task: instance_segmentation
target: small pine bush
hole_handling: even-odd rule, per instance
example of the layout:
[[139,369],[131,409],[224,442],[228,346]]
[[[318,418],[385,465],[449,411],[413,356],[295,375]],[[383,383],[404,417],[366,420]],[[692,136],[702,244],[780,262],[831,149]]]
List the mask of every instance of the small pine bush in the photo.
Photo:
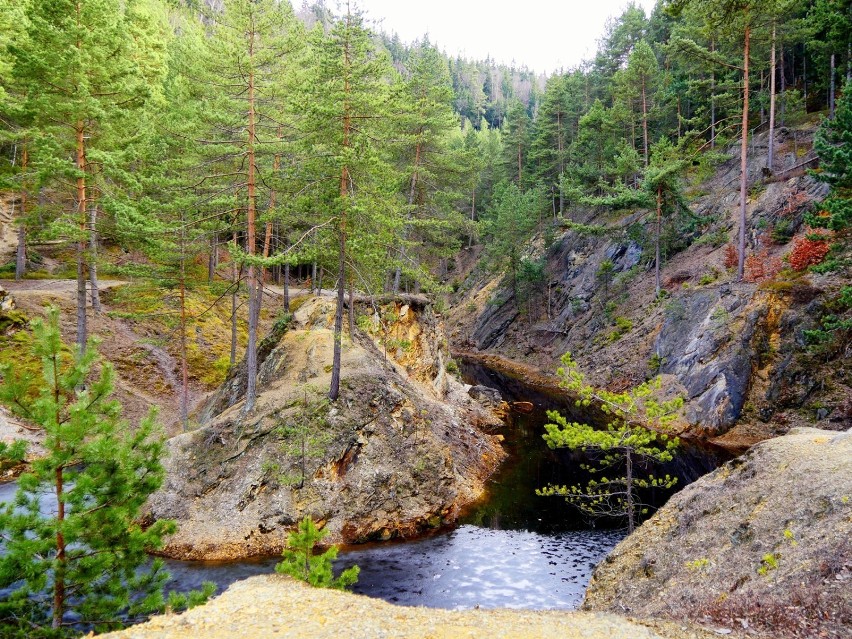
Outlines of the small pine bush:
[[338,547],[332,546],[322,554],[315,554],[315,546],[327,535],[327,531],[318,529],[311,518],[306,516],[299,524],[297,530],[290,534],[283,555],[283,561],[276,565],[275,570],[280,574],[285,574],[318,587],[330,588],[344,590],[357,582],[360,570],[358,566],[353,566],[343,571],[336,579],[333,574],[332,564],[338,553]]

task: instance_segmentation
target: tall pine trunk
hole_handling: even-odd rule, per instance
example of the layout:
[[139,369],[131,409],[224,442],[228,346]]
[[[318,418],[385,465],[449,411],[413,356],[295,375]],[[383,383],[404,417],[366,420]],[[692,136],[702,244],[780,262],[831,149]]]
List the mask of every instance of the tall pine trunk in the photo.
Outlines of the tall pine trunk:
[[[715,86],[715,66],[711,72],[711,82],[710,86],[711,90],[710,101],[710,115],[711,119],[710,138],[710,146],[711,150],[715,150],[716,134],[716,109]],[[715,53],[715,40],[711,40],[711,52]]]
[[236,259],[237,243],[237,233],[235,229],[232,236],[233,247],[232,268],[231,325],[230,366],[233,367],[236,363],[237,339],[237,303],[239,287],[239,273]]
[[[336,401],[339,397],[342,351],[342,332],[343,312],[346,283],[345,272],[346,254],[348,194],[348,167],[345,163],[341,169],[339,190],[340,204],[341,208],[338,226],[339,253],[338,258],[337,302],[335,314],[333,340],[333,357],[331,383],[328,396],[331,401]],[[351,91],[350,80],[350,34],[349,30],[351,15],[346,15],[347,27],[343,50],[344,62],[343,132],[343,140],[342,144],[344,151],[350,147],[351,143],[350,138],[352,114],[349,100]]]
[[24,276],[26,269],[26,218],[27,204],[26,171],[28,167],[28,150],[25,144],[22,150],[21,166],[23,181],[20,196],[21,206],[19,216],[17,235],[17,242],[15,268],[15,280],[20,281]]
[[747,207],[748,167],[747,168],[748,152],[749,93],[749,59],[751,27],[746,24],[744,36],[743,94],[742,129],[740,175],[741,180],[740,185],[738,252],[737,281],[741,281],[744,275],[746,211]]
[[661,218],[662,216],[662,184],[659,184],[657,188],[656,209],[655,253],[655,296],[659,299],[661,292],[660,259]]
[[257,355],[256,347],[260,297],[259,296],[257,270],[253,261],[256,251],[256,214],[255,113],[255,80],[253,64],[255,34],[250,32],[249,51],[248,96],[248,140],[247,151],[248,173],[247,185],[248,197],[247,224],[247,252],[249,257],[248,272],[248,294],[249,298],[248,321],[248,342],[246,356],[247,368],[246,372],[247,378],[246,399],[243,411],[247,413],[253,409],[256,399]]
[[644,74],[642,77],[642,113],[643,135],[643,141],[644,163],[645,167],[647,167],[649,163],[649,153],[648,130],[647,105],[646,88],[646,80]]
[[180,285],[180,322],[181,378],[180,415],[183,433],[187,431],[188,427],[188,373],[187,350],[187,329],[186,306],[186,282],[185,259],[186,252],[185,239],[185,224],[181,224]]
[[776,43],[776,25],[773,23],[770,59],[770,97],[769,128],[768,151],[768,161],[767,165],[771,172],[774,167],[774,149],[775,127],[776,89],[776,57],[775,53]]
[[76,244],[77,280],[76,313],[76,342],[80,355],[84,351],[87,339],[86,304],[85,238],[87,225],[86,216],[86,181],[84,172],[86,167],[85,150],[84,123],[79,121],[76,128],[76,165],[78,172],[76,181],[77,197],[77,210],[79,229],[79,234]]
[[628,518],[628,532],[631,533],[635,530],[635,509],[633,489],[633,466],[631,449],[627,448],[625,457],[626,467],[625,477],[626,487],[626,507]]
[[90,295],[92,306],[94,313],[99,314],[101,310],[97,269],[98,242],[96,226],[97,220],[97,205],[93,198],[89,211],[89,257],[88,261],[89,279],[91,287]]

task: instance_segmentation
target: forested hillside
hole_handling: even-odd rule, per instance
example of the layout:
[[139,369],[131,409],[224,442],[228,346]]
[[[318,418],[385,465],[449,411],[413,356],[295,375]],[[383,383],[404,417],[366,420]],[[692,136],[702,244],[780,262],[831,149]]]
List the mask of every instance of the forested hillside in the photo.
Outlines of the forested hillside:
[[[796,149],[801,166],[780,166],[775,133],[822,112],[833,121],[823,127],[817,147],[826,160],[843,151],[835,143],[847,128],[841,90],[851,72],[849,7],[847,2],[661,2],[649,16],[633,5],[607,26],[594,59],[543,80],[530,71],[445,56],[426,40],[406,45],[397,37],[371,34],[358,10],[336,17],[323,4],[292,11],[285,2],[236,2],[202,8],[152,0],[60,2],[35,0],[2,4],[3,181],[17,239],[16,259],[7,268],[19,278],[39,269],[45,242],[64,242],[63,265],[78,272],[77,341],[86,341],[86,304],[98,311],[98,275],[149,277],[181,291],[201,277],[230,283],[230,293],[245,286],[249,371],[256,370],[257,320],[264,280],[289,286],[291,275],[338,288],[337,332],[341,332],[345,288],[372,293],[402,290],[442,293],[453,280],[449,272],[461,248],[484,242],[487,263],[507,271],[518,296],[539,284],[543,265],[520,255],[522,243],[583,206],[655,210],[656,222],[637,226],[644,264],[654,263],[656,294],[660,293],[659,265],[700,236],[708,221],[690,210],[683,177],[711,169],[720,149],[746,133],[769,132],[766,163],[739,180],[740,212],[731,250],[736,252],[736,280],[747,276],[746,209],[750,184],[816,165],[807,148]],[[836,158],[820,176],[834,185],[834,198],[808,218],[810,242],[828,246],[849,222],[848,206],[842,198],[847,181]],[[740,171],[748,174],[749,136],[743,136]],[[182,342],[195,318],[181,305]]]
[[[404,538],[456,523],[507,454],[499,429],[509,411],[532,413],[533,401],[503,401],[498,390],[461,383],[463,366],[475,361],[549,400],[579,399],[577,419],[650,440],[604,461],[627,465],[627,490],[607,516],[637,524],[649,511],[632,502],[635,485],[662,494],[678,482],[672,477],[634,480],[634,457],[681,465],[690,482],[704,466],[674,452],[679,435],[730,455],[801,425],[844,431],[852,425],[852,245],[852,2],[848,0],[659,0],[650,15],[633,2],[604,26],[593,57],[554,74],[445,52],[426,37],[411,43],[378,31],[354,3],[292,5],[286,0],[0,0],[0,278],[0,425],[35,442],[27,459],[42,476],[19,483],[33,494],[0,512],[0,537],[12,528],[22,551],[0,548],[0,588],[28,583],[14,598],[0,590],[0,635],[6,622],[21,636],[107,629],[201,599],[163,600],[159,562],[148,579],[135,574],[149,550],[180,559],[235,559],[282,551],[302,517],[313,518],[335,544]],[[842,557],[813,578],[832,583],[830,615],[800,602],[803,627],[847,628],[845,596],[834,582],[852,570]],[[99,526],[130,549],[121,579],[100,564],[85,573]],[[58,496],[57,520],[40,530],[44,552],[30,552],[25,506],[37,520],[41,486]],[[134,436],[108,398],[114,385],[133,422],[160,404],[169,442],[157,441],[150,418]],[[75,516],[104,512],[108,523],[81,523],[66,545],[64,498]],[[736,619],[721,599],[713,609],[685,611],[693,619]],[[21,447],[0,441],[2,471],[25,460]],[[138,581],[154,594],[124,599],[123,588]],[[536,494],[571,498],[567,488],[551,485]],[[555,447],[587,448],[549,432]],[[789,528],[769,533],[796,545]],[[707,567],[698,556],[684,560],[697,571]],[[69,450],[59,432],[66,427],[75,438]],[[91,594],[98,606],[73,612]],[[127,475],[110,471],[123,454]],[[99,336],[103,362],[90,346]]]

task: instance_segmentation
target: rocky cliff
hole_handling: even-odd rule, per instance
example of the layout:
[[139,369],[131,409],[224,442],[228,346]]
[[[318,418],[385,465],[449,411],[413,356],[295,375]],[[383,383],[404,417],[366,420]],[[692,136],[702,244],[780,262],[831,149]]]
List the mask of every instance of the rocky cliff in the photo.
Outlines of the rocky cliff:
[[[454,349],[502,355],[551,373],[564,352],[570,351],[592,383],[618,391],[658,373],[671,375],[688,401],[686,414],[694,434],[739,449],[800,424],[841,430],[852,424],[852,368],[848,329],[828,336],[825,344],[817,344],[807,331],[822,330],[827,316],[852,317],[852,310],[838,301],[850,278],[849,259],[832,274],[792,272],[783,260],[790,251],[791,239],[805,234],[804,218],[827,192],[826,187],[796,167],[809,152],[812,128],[779,132],[779,166],[787,169],[767,178],[760,170],[765,158],[765,136],[757,136],[752,157],[748,220],[749,254],[755,256],[743,282],[737,282],[726,264],[728,248],[738,232],[736,221],[738,168],[734,153],[705,180],[694,171],[687,180],[693,218],[684,221],[664,258],[662,299],[655,299],[650,217],[645,211],[606,211],[577,207],[568,212],[571,219],[555,223],[527,247],[527,259],[545,261],[545,280],[527,288],[519,300],[501,279],[478,269],[459,282],[450,329]],[[608,275],[601,265],[610,264]]]
[[745,454],[683,489],[631,536],[622,541],[595,571],[585,599],[584,609],[615,612],[643,617],[712,621],[716,626],[772,637],[852,637],[852,432],[841,433],[805,428],[759,444]]
[[151,517],[177,519],[180,531],[168,541],[164,554],[187,559],[229,559],[280,552],[294,523],[308,514],[327,528],[330,543],[406,537],[454,520],[460,507],[481,495],[484,480],[504,456],[497,437],[487,433],[501,424],[497,414],[470,398],[465,387],[445,373],[446,344],[438,321],[426,305],[412,300],[363,307],[355,338],[344,337],[341,396],[334,404],[325,400],[330,378],[333,341],[331,327],[334,305],[328,298],[314,298],[301,305],[287,326],[280,325],[273,344],[263,349],[258,381],[259,395],[255,409],[244,415],[239,374],[230,380],[202,412],[203,426],[169,441],[167,484],[149,500]]

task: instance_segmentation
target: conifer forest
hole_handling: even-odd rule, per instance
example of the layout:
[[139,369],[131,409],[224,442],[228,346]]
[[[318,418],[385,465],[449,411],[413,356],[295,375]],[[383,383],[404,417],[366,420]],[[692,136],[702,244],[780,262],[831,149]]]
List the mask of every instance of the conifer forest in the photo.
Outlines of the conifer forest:
[[[369,637],[486,636],[547,636],[839,638],[852,636],[852,2],[848,0],[658,0],[651,10],[628,1],[598,31],[597,48],[586,60],[556,71],[457,54],[428,34],[407,42],[353,2],[266,0],[0,0],[0,637],[63,637],[115,631],[114,637]],[[521,560],[520,535],[550,558]],[[516,608],[550,610],[533,618]]]

